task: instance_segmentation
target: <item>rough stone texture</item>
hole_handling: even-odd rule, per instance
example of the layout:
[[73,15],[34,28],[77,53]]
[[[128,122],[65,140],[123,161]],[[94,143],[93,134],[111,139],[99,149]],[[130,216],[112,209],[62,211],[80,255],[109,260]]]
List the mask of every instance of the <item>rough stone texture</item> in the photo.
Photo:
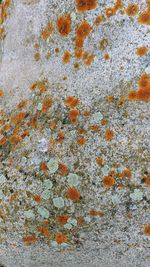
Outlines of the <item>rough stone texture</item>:
[[[149,203],[149,190],[141,181],[144,176],[143,171],[149,172],[150,152],[150,111],[149,102],[141,101],[127,101],[127,94],[132,89],[136,89],[139,76],[148,68],[150,60],[150,51],[143,57],[136,56],[136,48],[142,46],[149,46],[150,35],[149,30],[149,25],[143,26],[138,23],[137,16],[132,18],[124,14],[119,13],[105,20],[99,27],[93,26],[94,30],[86,40],[84,46],[90,53],[95,53],[95,57],[91,65],[87,67],[81,60],[79,69],[75,69],[73,64],[78,61],[72,56],[71,63],[63,64],[62,60],[63,52],[67,50],[74,54],[74,39],[76,25],[85,18],[92,25],[97,15],[103,13],[106,7],[113,6],[115,1],[108,1],[106,6],[104,1],[98,1],[98,6],[96,10],[92,10],[83,14],[77,12],[74,0],[14,0],[11,5],[9,18],[4,23],[6,30],[6,38],[1,42],[0,69],[0,86],[4,91],[4,96],[1,100],[1,110],[9,114],[14,111],[16,104],[23,99],[27,99],[32,104],[33,97],[30,87],[35,81],[47,79],[48,87],[48,93],[55,99],[63,99],[69,95],[77,97],[82,103],[81,112],[90,108],[92,115],[100,111],[108,121],[108,127],[113,128],[115,139],[110,143],[104,142],[104,134],[107,127],[103,128],[100,135],[90,133],[88,137],[89,144],[70,153],[69,147],[76,135],[70,126],[66,126],[66,133],[70,133],[66,142],[59,152],[64,161],[72,170],[76,162],[81,161],[76,171],[84,173],[83,178],[85,182],[81,188],[84,200],[79,207],[79,211],[83,210],[87,212],[91,209],[100,210],[105,213],[103,217],[97,217],[84,229],[79,232],[79,244],[75,247],[70,247],[65,250],[54,249],[42,239],[36,244],[29,246],[24,246],[22,239],[22,222],[13,222],[16,228],[14,232],[11,224],[4,223],[0,229],[1,239],[5,241],[0,245],[0,266],[15,267],[46,267],[51,266],[78,267],[83,266],[88,267],[107,267],[111,266],[118,267],[149,267],[149,236],[143,234],[144,225],[150,224]],[[95,162],[95,156],[103,155],[107,165],[112,166],[114,162],[118,165],[117,169],[121,172],[125,168],[129,167],[132,172],[131,183],[126,178],[123,191],[117,188],[108,190],[104,189],[102,183],[102,173],[98,168]],[[72,30],[67,38],[61,38],[56,29],[55,24],[58,16],[68,12],[72,15]],[[39,131],[35,137],[33,131],[33,136],[27,142],[27,146],[34,149],[29,156],[29,160],[33,159],[36,166],[44,159],[48,160],[48,156],[43,156],[41,149],[37,150],[37,145],[42,136]],[[40,38],[41,29],[46,26],[48,19],[54,23],[54,33],[46,42]],[[54,110],[58,117],[66,115],[63,104],[55,103]],[[34,59],[35,50],[34,45],[37,41],[40,45],[41,58],[37,63]],[[131,196],[136,188],[143,193],[142,200],[133,200]],[[14,181],[14,188],[26,190],[26,184],[22,184],[23,179],[20,174],[18,184]],[[108,39],[108,45],[104,51],[100,49],[100,42],[104,39]],[[89,120],[80,119],[80,125],[88,129]],[[39,190],[40,185],[33,181],[33,185],[28,190]],[[137,1],[141,10],[145,10],[146,2]],[[105,99],[109,95],[113,95],[115,100],[110,103]],[[109,53],[110,60],[104,61],[104,53]],[[52,52],[48,61],[45,56],[48,51]],[[15,173],[15,163],[10,169],[10,173]],[[54,52],[57,46],[60,50],[58,55]],[[120,96],[124,96],[123,104],[120,103]],[[20,155],[15,154],[18,161]],[[121,1],[127,6],[127,1]],[[118,198],[112,200],[112,195]],[[130,219],[128,214],[133,213]],[[44,138],[48,138],[45,133]]]

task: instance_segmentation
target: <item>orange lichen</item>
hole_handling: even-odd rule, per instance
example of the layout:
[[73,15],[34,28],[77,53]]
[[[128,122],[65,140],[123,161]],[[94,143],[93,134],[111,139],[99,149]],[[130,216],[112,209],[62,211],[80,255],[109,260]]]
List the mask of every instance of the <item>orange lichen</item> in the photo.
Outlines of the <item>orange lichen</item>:
[[95,20],[94,23],[97,27],[98,25],[99,27],[100,23],[102,23],[103,19],[103,17],[99,15],[98,15]]
[[144,234],[146,235],[150,235],[150,224],[146,225],[144,227]]
[[77,27],[76,34],[80,41],[81,40],[83,39],[83,40],[88,36],[91,31],[91,27],[89,23],[86,21],[84,21]]
[[67,96],[66,98],[68,99],[64,100],[64,104],[68,106],[70,108],[75,108],[78,104],[79,106],[80,101],[76,98],[73,96]]
[[89,56],[85,62],[86,65],[90,65],[92,62],[95,56],[96,55],[93,54],[89,55]]
[[138,19],[139,23],[145,25],[149,25],[150,23],[150,9],[147,10],[139,15]]
[[65,142],[64,141],[65,137],[65,133],[63,132],[59,132],[58,135],[58,137],[56,141],[59,143]]
[[113,16],[115,13],[115,12],[114,8],[109,7],[109,8],[106,9],[106,16],[109,17]]
[[12,115],[10,119],[11,123],[15,124],[15,125],[22,121],[25,117],[26,116],[26,112],[20,112],[15,115]]
[[127,6],[126,13],[128,16],[134,16],[138,13],[139,9],[137,4],[135,2],[134,4],[130,4]]
[[124,170],[120,173],[117,175],[121,178],[122,178],[126,177],[131,178],[132,174],[131,170],[130,169],[126,169]]
[[38,43],[35,43],[34,46],[35,49],[39,49],[39,47],[40,47]]
[[109,54],[107,52],[104,56],[105,61],[106,60],[109,60],[110,58]]
[[108,95],[110,96],[106,96],[108,97],[106,98],[108,102],[113,102],[114,98],[112,95]]
[[86,143],[86,139],[83,137],[81,137],[77,139],[77,144],[80,145],[84,145]]
[[10,138],[10,144],[14,145],[19,143],[19,141],[20,143],[22,139],[20,135],[16,134],[13,134]]
[[11,126],[8,122],[7,125],[6,123],[2,129],[2,132],[7,132],[8,130],[8,128],[9,130]]
[[23,100],[17,104],[17,109],[23,109],[27,107],[27,100]]
[[83,114],[83,116],[87,117],[90,116],[91,112],[89,111],[84,111]]
[[103,158],[99,157],[96,158],[96,163],[100,166],[102,167],[103,166],[105,162]]
[[62,233],[57,233],[55,239],[55,241],[59,244],[65,243],[67,240],[67,236]]
[[0,97],[3,97],[4,96],[4,92],[1,88],[0,90]]
[[68,35],[71,31],[71,18],[70,14],[66,14],[65,16],[60,16],[57,21],[57,29],[60,34],[64,37],[68,36]]
[[33,244],[34,243],[38,240],[36,236],[34,235],[31,235],[23,237],[23,242],[27,245]]
[[82,59],[83,61],[87,60],[89,54],[88,51],[84,51],[82,54]]
[[116,2],[114,6],[115,13],[119,8],[123,7],[122,6],[122,0],[116,0]]
[[150,174],[149,174],[145,177],[144,178],[144,185],[146,186],[150,186]]
[[30,135],[29,130],[27,129],[25,129],[22,134],[21,137],[21,138],[25,138],[25,137]]
[[103,186],[108,189],[112,187],[115,183],[115,181],[114,177],[110,176],[106,176],[104,177],[103,178]]
[[65,214],[61,215],[60,214],[57,218],[58,223],[62,225],[66,224],[69,218],[69,215]]
[[65,64],[70,62],[71,56],[70,52],[69,51],[65,51],[63,57],[63,63]]
[[59,163],[59,167],[60,173],[58,173],[62,176],[65,176],[68,172],[68,167],[64,164],[63,163]]
[[41,57],[39,52],[36,52],[34,55],[34,57],[35,61],[39,61]]
[[106,141],[111,141],[112,140],[114,135],[113,130],[109,129],[106,129],[105,136]]
[[44,113],[48,112],[49,109],[52,105],[52,98],[47,96],[46,98],[45,96],[42,106],[42,112]]
[[124,176],[129,177],[127,178],[131,178],[132,174],[131,170],[129,169],[125,169],[123,172]]
[[0,141],[0,146],[4,145],[7,141],[7,138],[5,136],[1,138]]
[[90,210],[89,215],[92,216],[96,216],[103,217],[104,215],[104,213],[100,211],[92,210]]
[[96,8],[97,6],[97,0],[75,0],[78,12],[85,12]]
[[86,130],[82,128],[79,128],[78,131],[78,133],[82,135],[86,134]]
[[42,36],[43,40],[47,40],[50,36],[52,34],[53,28],[52,23],[50,22],[48,22],[47,27],[43,29],[41,33],[41,38]]
[[47,227],[39,226],[38,228],[37,226],[37,231],[44,235],[45,237],[49,237],[50,235],[49,231]]
[[49,170],[46,163],[45,162],[41,162],[41,163],[40,167],[41,171],[46,172]]
[[137,91],[133,90],[131,90],[128,94],[128,100],[137,100]]
[[57,128],[57,124],[56,120],[52,120],[54,121],[51,121],[49,126],[51,130],[56,130]]
[[80,67],[80,64],[77,62],[74,63],[74,68],[77,69]]
[[146,74],[145,72],[144,74],[142,74],[139,80],[138,85],[139,89],[145,89],[146,91],[146,89],[150,90],[150,75]]
[[80,113],[79,110],[70,110],[68,113],[68,115],[72,123],[76,123]]
[[107,119],[103,118],[101,121],[101,125],[103,126],[107,125],[108,122]]
[[81,48],[76,48],[75,51],[74,56],[75,54],[75,58],[80,59],[81,59],[82,55],[82,53],[83,53]]
[[139,47],[138,49],[137,47],[136,54],[140,57],[141,57],[145,55],[148,51],[148,48],[146,47]]
[[100,130],[100,126],[98,125],[90,125],[89,127],[92,131],[97,132],[101,131]]
[[75,188],[74,187],[70,187],[67,191],[67,198],[68,198],[75,202],[79,200],[81,195],[79,191]]
[[40,204],[42,200],[41,196],[39,195],[34,195],[34,197],[33,198],[36,203]]

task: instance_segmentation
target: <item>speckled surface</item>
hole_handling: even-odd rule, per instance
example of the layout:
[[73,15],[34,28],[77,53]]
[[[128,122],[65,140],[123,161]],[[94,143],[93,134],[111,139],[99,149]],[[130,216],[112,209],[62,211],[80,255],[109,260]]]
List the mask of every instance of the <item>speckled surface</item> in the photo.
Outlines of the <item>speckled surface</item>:
[[[150,54],[149,50],[150,26],[139,23],[139,17],[141,13],[148,9],[148,1],[136,1],[139,9],[135,16],[126,15],[127,1],[122,1],[123,6],[118,8],[113,16],[107,17],[105,13],[108,7],[115,7],[115,1],[97,1],[97,7],[86,12],[78,12],[74,0],[59,1],[37,0],[13,0],[10,7],[6,7],[7,18],[1,19],[0,27],[5,29],[5,34],[1,32],[0,55],[0,121],[0,224],[0,266],[11,267],[31,267],[35,266],[42,267],[54,266],[75,267],[82,266],[91,267],[148,267],[150,262],[149,250],[150,218],[149,208],[150,194],[149,190],[150,156],[150,108],[148,99],[131,101],[128,96],[131,89],[140,92],[140,79],[145,71],[149,75]],[[83,50],[94,56],[91,64],[87,65],[85,60],[75,58],[75,46],[76,30],[79,24],[86,20],[91,26],[90,34],[84,39]],[[59,16],[64,16],[68,12],[71,17],[71,31],[65,38],[58,32],[56,24]],[[42,39],[41,31],[47,27],[48,20],[53,23],[53,30],[47,40]],[[71,58],[67,65],[63,61],[63,55],[66,50],[70,52]],[[138,47],[147,47],[147,52],[142,56],[137,55]],[[102,15],[103,21],[97,26],[94,22],[98,15]],[[65,215],[65,222],[60,221],[60,216]],[[105,59],[105,54],[109,54],[109,60]],[[22,107],[17,104],[25,100]],[[39,59],[34,60],[37,52]],[[146,91],[150,86],[149,79]],[[84,113],[90,111],[88,115]],[[71,100],[67,97],[72,96]]]

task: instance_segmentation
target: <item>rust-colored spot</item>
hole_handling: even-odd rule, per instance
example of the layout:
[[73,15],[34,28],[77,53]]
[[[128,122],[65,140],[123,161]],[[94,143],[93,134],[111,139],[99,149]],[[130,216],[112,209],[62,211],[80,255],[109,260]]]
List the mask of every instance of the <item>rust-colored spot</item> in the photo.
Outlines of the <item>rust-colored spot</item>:
[[15,124],[15,125],[22,121],[25,117],[26,116],[26,112],[20,112],[15,115],[12,115],[10,119],[11,123]]
[[41,196],[39,195],[34,195],[34,197],[33,198],[36,203],[40,204],[42,200]]
[[81,39],[85,39],[89,34],[91,30],[91,26],[90,25],[87,21],[84,21],[77,27],[76,34],[78,37],[79,38],[80,36]]
[[112,140],[114,135],[113,130],[109,129],[106,129],[105,136],[106,141],[111,141]]
[[64,164],[63,163],[59,163],[59,167],[60,173],[58,173],[62,176],[65,176],[68,172],[68,167]]
[[110,96],[106,96],[108,97],[106,98],[108,102],[113,102],[114,98],[112,95],[108,95]]
[[65,142],[64,141],[65,137],[65,133],[63,132],[59,132],[58,135],[58,137],[56,141],[59,143]]
[[108,122],[107,119],[103,118],[101,121],[101,125],[103,126],[107,125]]
[[81,137],[77,139],[77,144],[82,146],[83,145],[86,143],[86,139],[83,137]]
[[106,9],[106,16],[109,17],[113,16],[115,13],[115,12],[114,8],[109,7],[109,8]]
[[78,131],[79,134],[84,135],[86,134],[86,130],[82,128],[79,128]]
[[122,6],[122,0],[116,0],[116,2],[114,6],[115,13],[119,8],[123,7]]
[[55,239],[55,241],[59,244],[61,244],[67,241],[67,236],[62,233],[57,233]]
[[7,138],[5,136],[0,139],[0,144],[1,146],[5,144],[7,142]]
[[98,125],[90,125],[89,127],[92,131],[97,132],[101,131],[100,130],[100,126]]
[[104,58],[106,61],[110,59],[110,56],[107,52],[104,56]]
[[101,157],[97,157],[96,159],[96,163],[100,166],[102,167],[103,166],[105,162],[103,158]]
[[47,26],[43,29],[41,33],[41,38],[42,36],[43,40],[47,40],[51,35],[53,30],[53,27],[51,22],[48,22]]
[[70,62],[71,56],[70,52],[69,51],[65,51],[63,57],[63,63],[65,64]]
[[83,116],[87,117],[90,116],[91,112],[89,111],[84,111],[83,114]]
[[138,13],[139,9],[137,4],[135,2],[134,4],[130,4],[127,6],[126,13],[128,16],[134,16]]
[[23,100],[17,104],[17,109],[23,109],[27,107],[27,100]]
[[68,113],[70,119],[72,123],[76,123],[80,113],[79,110],[70,110]]
[[81,195],[79,191],[75,188],[74,187],[70,187],[67,191],[67,198],[68,198],[75,202],[79,200]]
[[104,216],[104,213],[103,212],[94,210],[90,210],[89,215],[93,216],[97,216],[102,217]]
[[20,143],[22,139],[20,135],[16,134],[13,134],[10,138],[10,144],[14,145],[19,143],[19,141]]
[[77,8],[78,11],[81,12],[85,12],[96,8],[97,6],[97,0],[75,0]]
[[66,98],[68,99],[64,100],[64,104],[68,106],[70,108],[75,108],[78,104],[79,106],[80,101],[76,98],[73,96],[67,96]]
[[38,227],[37,228],[38,233],[39,232],[46,237],[49,237],[50,235],[49,231],[47,227],[40,226]]
[[150,235],[150,224],[146,225],[144,227],[144,234],[146,235]]
[[57,29],[60,34],[64,37],[68,36],[68,35],[71,31],[71,18],[70,14],[66,14],[65,16],[60,16],[57,21]]
[[103,22],[103,17],[99,15],[98,15],[95,20],[94,23],[97,27],[98,26]]
[[4,92],[1,88],[0,90],[0,97],[3,97],[4,96]]
[[41,162],[41,163],[40,167],[41,171],[46,172],[49,170],[46,163],[45,162]]
[[146,47],[139,47],[138,49],[137,47],[136,54],[140,57],[141,57],[145,55],[148,51],[148,48]]
[[45,96],[42,107],[42,112],[44,113],[48,112],[49,109],[52,105],[52,98],[47,96],[46,98]]
[[40,53],[38,52],[37,51],[34,55],[34,57],[35,61],[39,61],[41,57]]
[[113,185],[114,187],[115,181],[114,177],[110,176],[106,176],[104,177],[103,178],[103,186],[108,189],[112,187]]
[[58,223],[62,225],[66,224],[69,218],[69,215],[65,214],[61,215],[60,214],[57,218]]
[[144,177],[144,185],[146,186],[150,186],[150,172],[148,175]]
[[92,62],[95,56],[96,55],[93,54],[89,55],[89,56],[85,62],[86,65],[91,65]]
[[33,244],[34,243],[38,240],[36,236],[34,235],[31,235],[23,237],[23,242],[27,245]]
[[150,9],[147,10],[139,15],[138,19],[139,23],[145,25],[149,25],[150,23]]

